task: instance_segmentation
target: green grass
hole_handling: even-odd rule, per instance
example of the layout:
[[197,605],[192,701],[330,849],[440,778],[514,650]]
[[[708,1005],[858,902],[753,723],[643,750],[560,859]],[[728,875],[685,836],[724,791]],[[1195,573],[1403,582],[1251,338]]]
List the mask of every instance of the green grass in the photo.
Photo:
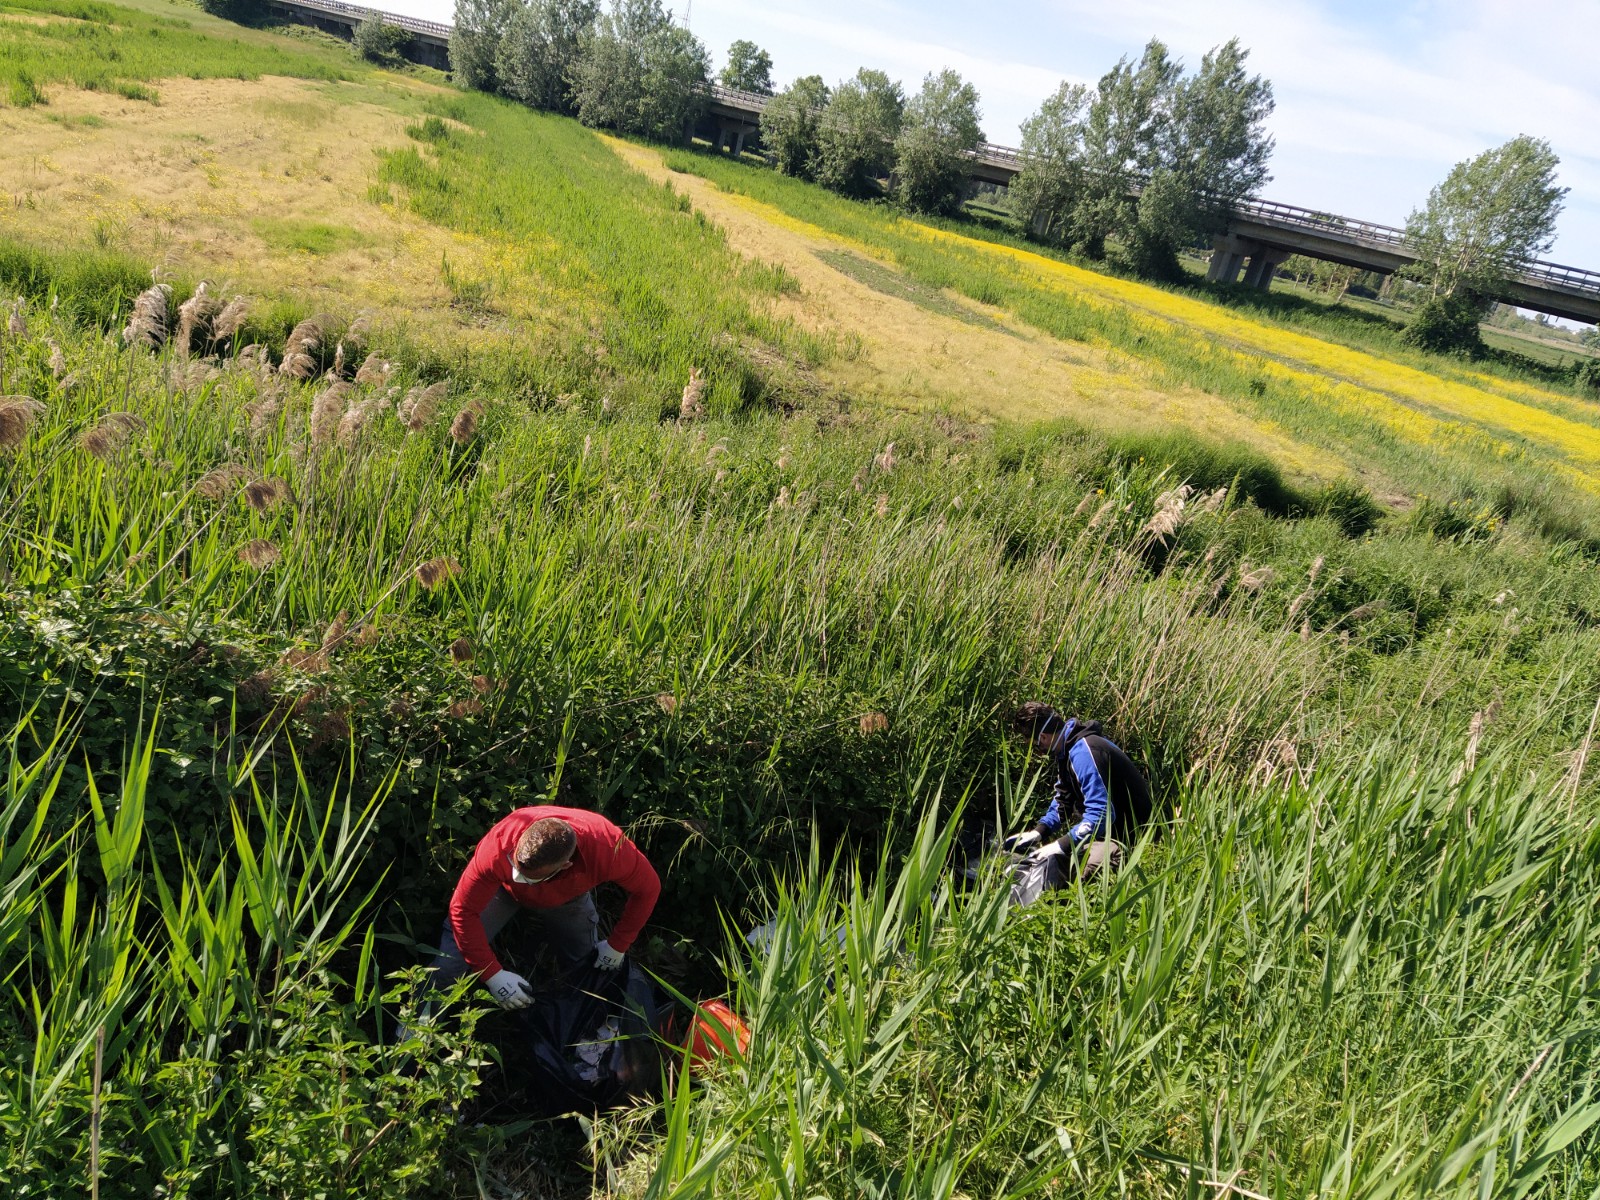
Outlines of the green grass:
[[89,0],[4,0],[0,12],[45,20],[0,20],[0,85],[14,107],[41,102],[52,85],[113,92],[134,100],[156,101],[156,92],[143,84],[167,77],[256,79],[266,74],[334,81],[368,73],[326,47],[296,44],[168,3],[129,6]]
[[[661,413],[675,412],[691,368],[703,368],[711,385],[705,402],[717,413],[775,404],[805,370],[835,352],[832,344],[770,314],[769,299],[793,291],[794,281],[781,271],[743,259],[728,249],[724,235],[670,188],[654,186],[631,170],[589,132],[571,120],[543,115],[480,95],[463,95],[408,129],[417,145],[383,153],[378,177],[412,212],[434,223],[488,239],[509,262],[545,284],[538,325],[569,341],[547,353],[567,374],[549,385],[551,392],[570,392],[578,383],[575,371],[609,391],[618,404],[644,403]],[[478,307],[495,288],[520,286],[509,274],[471,292],[464,302]]]
[[[843,1168],[879,1183],[934,1151],[923,1122],[959,1103],[956,1178],[1001,1194],[1061,1151],[1005,1168],[1064,1129],[1100,1188],[1121,1167],[1159,1193],[1177,1188],[1166,1159],[1296,1189],[1361,1194],[1392,1145],[1407,1170],[1439,1171],[1456,1134],[1535,1141],[1552,1128],[1582,1057],[1560,1057],[1513,1115],[1505,1096],[1584,993],[1560,973],[1583,954],[1520,925],[1462,1002],[1524,1004],[1493,1028],[1474,1007],[1444,1025],[1485,1029],[1471,1047],[1428,1037],[1449,972],[1524,908],[1523,882],[1476,901],[1515,857],[1566,864],[1526,878],[1574,937],[1585,937],[1591,841],[1559,813],[1591,813],[1593,787],[1567,775],[1600,691],[1600,596],[1590,561],[1518,522],[1435,504],[1372,522],[1349,495],[1300,493],[1259,456],[1178,436],[1111,438],[1071,425],[975,429],[927,418],[846,412],[820,399],[796,417],[722,401],[706,420],[659,423],[676,377],[629,342],[567,396],[534,403],[504,390],[502,364],[454,359],[449,401],[427,429],[409,433],[383,404],[354,441],[317,440],[314,384],[282,389],[239,362],[203,368],[107,343],[144,271],[118,258],[10,250],[0,258],[8,283],[30,297],[27,336],[8,342],[0,391],[37,396],[47,407],[0,468],[9,634],[0,665],[19,760],[62,772],[40,837],[68,837],[90,787],[118,795],[136,729],[159,729],[145,779],[139,873],[213,870],[245,762],[303,774],[313,795],[382,796],[355,878],[384,904],[367,977],[415,962],[406,938],[428,945],[464,850],[508,806],[551,798],[600,808],[629,826],[668,876],[647,955],[685,948],[700,986],[717,987],[721,912],[741,926],[762,918],[774,872],[803,859],[811,839],[897,860],[910,834],[905,812],[938,785],[1025,820],[996,723],[1005,706],[1034,693],[1109,719],[1184,819],[1117,887],[1127,902],[1086,898],[972,940],[942,924],[921,975],[886,974],[863,1014],[909,1004],[918,1041],[884,1058],[880,1079],[802,1137],[833,1145],[846,1127],[873,1131],[847,1158],[807,1167],[842,1188]],[[613,240],[618,230],[651,231],[684,311],[741,320],[739,268],[668,192],[643,184],[592,192],[564,251],[587,296],[646,295],[653,276]],[[669,1113],[669,1129],[709,1121],[744,1148],[718,1168],[728,1190],[759,1189],[763,1104],[804,1093],[800,1078],[774,1074],[806,1027],[863,1088],[860,1036],[820,994],[784,1015],[746,991],[775,1056],[748,1091]],[[13,1101],[40,1163],[81,1159],[89,1060],[80,1034],[57,1060],[68,1090]],[[178,1061],[117,1019],[111,1066],[119,1091],[152,1105]],[[1194,504],[1170,541],[1145,532],[1160,496],[1182,480],[1227,494],[1215,512]],[[1397,813],[1418,802],[1412,769],[1435,781],[1416,816],[1415,871],[1381,874]],[[1392,996],[1379,984],[1423,947],[1408,930],[1423,917],[1455,935]],[[113,410],[141,418],[122,449],[92,458],[82,437]],[[1220,959],[1197,979],[1177,968],[1197,938],[1178,917],[1205,922]],[[255,510],[238,491],[243,478],[282,478],[294,500]],[[5,962],[53,978],[34,923]],[[388,333],[402,388],[439,367]],[[688,1170],[678,1152],[640,1133],[637,1165]],[[262,307],[251,335],[278,346],[297,314]],[[473,400],[483,405],[476,435],[459,445],[445,428]],[[1076,1004],[1092,1015],[1060,1043],[1048,1014]],[[210,1116],[193,1138],[270,1139]],[[602,247],[643,278],[608,293]],[[461,571],[429,590],[413,569],[441,557]],[[1391,1064],[1410,1084],[1392,1121],[1387,1072],[1360,1063]],[[1158,1039],[1109,1076],[1097,1063],[1108,1036],[1125,1056]],[[930,997],[965,996],[960,1039]],[[997,1116],[1029,1097],[1053,1053],[1035,1117]],[[1380,933],[1348,923],[1369,905],[1395,922]],[[1166,964],[1147,986],[1124,974],[1129,959]],[[239,557],[258,538],[280,555],[264,569]],[[1483,760],[1458,794],[1447,780],[1470,757]],[[1297,764],[1323,782],[1303,794],[1285,773]],[[806,919],[831,927],[830,901],[815,900]],[[51,368],[50,343],[63,347],[69,386]],[[1004,1011],[1032,994],[1026,1029]],[[963,991],[973,956],[993,966]],[[161,1122],[118,1134],[139,1146]],[[1448,863],[1448,894],[1424,887]],[[142,940],[157,967],[176,952]],[[988,1063],[972,1091],[964,1059]],[[1336,1032],[1283,1041],[1299,1025]],[[1234,1004],[1264,1015],[1237,1028]],[[1345,1083],[1343,1040],[1358,1066]]]
[[[0,391],[44,405],[0,424],[0,692],[8,712],[0,880],[0,1182],[21,1197],[85,1194],[97,1120],[103,1196],[482,1196],[534,1189],[625,1196],[1304,1196],[1590,1196],[1596,1191],[1595,1001],[1600,851],[1592,755],[1600,680],[1600,584],[1582,522],[1563,533],[1535,462],[1506,461],[1471,503],[1447,490],[1387,513],[1350,482],[1311,489],[1253,451],[1167,431],[1115,435],[1069,423],[985,426],[859,408],[809,374],[835,349],[773,313],[794,279],[736,255],[681,195],[636,176],[577,124],[465,95],[432,105],[373,181],[397,204],[487,245],[480,267],[440,262],[456,300],[486,326],[505,321],[502,261],[531,264],[547,294],[508,344],[327,321],[350,375],[369,349],[396,365],[392,380],[338,396],[221,352],[208,362],[121,345],[119,332],[152,265],[113,254],[0,243],[0,294],[24,296],[25,333],[0,333]],[[547,800],[597,808],[625,825],[663,870],[667,890],[638,953],[700,995],[730,990],[756,1031],[748,1059],[678,1081],[665,1102],[598,1117],[585,1137],[517,1123],[484,1046],[511,1031],[475,994],[438,1025],[414,1021],[415,977],[469,846],[508,807]],[[959,826],[1023,827],[1042,808],[1041,782],[1000,731],[1005,709],[1035,695],[1100,719],[1153,771],[1164,819],[1118,878],[1009,914],[1000,878],[955,892],[943,873]],[[948,288],[1123,351],[1139,331],[1114,316],[1047,305],[962,254],[922,255],[883,212],[777,189],[770,195],[883,251],[844,266],[933,305]],[[1291,405],[1165,342],[1137,348],[1173,380]],[[279,352],[304,303],[266,294],[239,339]],[[439,383],[447,396],[430,420],[403,426],[388,391]],[[336,247],[344,232],[286,217],[270,234]],[[704,371],[706,415],[676,419],[690,369]],[[771,918],[773,948],[750,959],[736,931]],[[1170,536],[1149,524],[1190,486]],[[591,1158],[576,1167],[540,1158],[556,1147]],[[514,928],[507,961],[534,961]]]
[[[1560,484],[1537,484],[1539,450],[1512,437],[1509,444],[1464,432],[1427,443],[1402,438],[1376,416],[1354,410],[1334,413],[1294,382],[1261,370],[1259,353],[1238,354],[1215,338],[1194,336],[1195,330],[1142,319],[1129,309],[1104,307],[1045,285],[1012,260],[986,251],[983,241],[1063,259],[1019,239],[946,222],[913,222],[888,207],[850,201],[813,185],[714,155],[671,149],[665,156],[670,169],[696,174],[875,251],[904,277],[919,287],[950,290],[983,304],[997,306],[1050,335],[1107,347],[1147,364],[1162,387],[1199,389],[1307,444],[1325,449],[1386,479],[1387,486],[1480,504],[1513,494],[1544,513],[1546,527],[1600,546],[1600,524],[1590,499]],[[1232,306],[1268,323],[1308,307],[1305,301],[1236,289],[1217,289]],[[1383,357],[1455,380],[1470,380],[1469,369],[1405,350],[1395,337]],[[958,232],[979,242],[972,246],[926,236],[925,226]],[[1280,323],[1320,337],[1328,326],[1304,317]],[[1329,317],[1336,327],[1348,318]]]
[[318,256],[367,247],[372,244],[371,239],[359,230],[347,226],[291,219],[273,219],[261,218],[252,223],[252,228],[272,249],[294,251]]

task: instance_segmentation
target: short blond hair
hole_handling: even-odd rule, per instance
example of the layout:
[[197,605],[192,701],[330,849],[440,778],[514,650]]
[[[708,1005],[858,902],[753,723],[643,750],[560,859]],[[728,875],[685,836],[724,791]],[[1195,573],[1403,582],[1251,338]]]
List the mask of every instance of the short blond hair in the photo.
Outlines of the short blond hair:
[[535,874],[563,864],[572,856],[576,848],[576,834],[571,825],[558,818],[548,817],[535,820],[525,830],[517,843],[514,859],[519,870],[525,873]]

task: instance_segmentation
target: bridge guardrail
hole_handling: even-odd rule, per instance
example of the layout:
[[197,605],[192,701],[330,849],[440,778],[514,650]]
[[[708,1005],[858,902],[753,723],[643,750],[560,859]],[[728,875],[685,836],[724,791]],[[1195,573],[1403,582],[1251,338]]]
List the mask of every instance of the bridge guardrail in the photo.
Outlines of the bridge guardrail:
[[446,24],[346,3],[341,0],[280,0],[285,7],[296,7],[320,11],[337,16],[352,17],[359,20],[369,17],[376,17],[386,24],[393,25],[413,33],[418,33],[448,40],[452,27]]

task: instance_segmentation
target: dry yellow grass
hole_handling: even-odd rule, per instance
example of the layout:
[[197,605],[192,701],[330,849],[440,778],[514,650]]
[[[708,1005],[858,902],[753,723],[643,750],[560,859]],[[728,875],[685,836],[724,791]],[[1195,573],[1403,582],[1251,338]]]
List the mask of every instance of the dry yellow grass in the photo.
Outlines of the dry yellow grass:
[[[440,229],[392,205],[368,200],[377,149],[404,144],[407,117],[370,99],[371,87],[266,77],[259,80],[163,80],[159,107],[99,92],[55,88],[48,109],[0,109],[0,170],[10,202],[0,211],[0,235],[47,241],[81,242],[91,236],[176,272],[225,281],[227,290],[298,293],[319,308],[388,310],[429,325],[476,323],[450,309],[451,297],[439,274],[442,254],[469,270],[486,269],[496,251],[475,239]],[[324,227],[340,235],[327,253],[306,253],[262,233],[285,226]],[[397,75],[392,86],[424,93],[441,90]],[[104,124],[83,125],[82,116]]]
[[1268,424],[1247,417],[1197,389],[1160,386],[1143,364],[1103,349],[1049,337],[997,310],[949,294],[949,302],[985,319],[988,326],[968,323],[870,288],[821,261],[817,252],[844,249],[872,257],[870,248],[805,223],[759,201],[723,191],[701,177],[668,172],[658,151],[617,139],[605,139],[621,158],[653,179],[670,183],[726,232],[731,247],[747,256],[783,266],[801,284],[802,296],[779,301],[780,310],[810,328],[856,340],[860,351],[825,366],[823,377],[853,395],[900,407],[937,409],[969,417],[1025,419],[1073,417],[1103,428],[1145,428],[1165,424],[1180,425],[1210,437],[1255,446],[1300,476],[1329,477],[1343,473],[1342,463],[1329,454],[1295,441]]

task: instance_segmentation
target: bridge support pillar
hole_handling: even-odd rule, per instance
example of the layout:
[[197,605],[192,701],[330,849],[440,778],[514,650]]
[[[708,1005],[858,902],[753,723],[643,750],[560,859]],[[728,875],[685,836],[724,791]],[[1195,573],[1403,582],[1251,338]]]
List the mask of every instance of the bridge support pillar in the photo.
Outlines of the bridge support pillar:
[[1250,263],[1243,280],[1246,285],[1262,291],[1269,291],[1277,268],[1289,257],[1289,252],[1262,246],[1257,246],[1250,256]]
[[1238,281],[1239,272],[1246,258],[1254,248],[1254,244],[1231,234],[1218,234],[1214,241],[1212,255],[1206,278],[1210,282],[1234,283]]
[[734,157],[742,155],[746,139],[755,132],[755,128],[748,123],[723,119],[718,121],[716,147],[719,153],[725,148],[729,149]]

